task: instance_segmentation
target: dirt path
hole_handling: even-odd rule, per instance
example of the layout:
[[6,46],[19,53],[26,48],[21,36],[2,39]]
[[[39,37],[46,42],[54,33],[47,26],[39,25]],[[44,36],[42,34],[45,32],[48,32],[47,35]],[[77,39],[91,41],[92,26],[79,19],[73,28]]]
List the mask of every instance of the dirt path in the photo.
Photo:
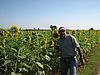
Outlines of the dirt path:
[[100,66],[97,73],[97,75],[100,75]]
[[[97,75],[100,75],[100,65],[98,69]],[[97,45],[100,46],[100,44]]]

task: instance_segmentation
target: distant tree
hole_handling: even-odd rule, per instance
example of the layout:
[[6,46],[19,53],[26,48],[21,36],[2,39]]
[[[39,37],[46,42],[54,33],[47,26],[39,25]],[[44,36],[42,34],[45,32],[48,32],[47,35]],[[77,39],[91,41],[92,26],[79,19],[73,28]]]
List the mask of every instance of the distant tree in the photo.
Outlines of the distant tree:
[[94,28],[90,28],[89,30],[94,30]]
[[34,30],[37,30],[35,28],[34,26]]
[[78,31],[79,31],[79,29],[75,30]]
[[40,30],[39,27],[38,30]]

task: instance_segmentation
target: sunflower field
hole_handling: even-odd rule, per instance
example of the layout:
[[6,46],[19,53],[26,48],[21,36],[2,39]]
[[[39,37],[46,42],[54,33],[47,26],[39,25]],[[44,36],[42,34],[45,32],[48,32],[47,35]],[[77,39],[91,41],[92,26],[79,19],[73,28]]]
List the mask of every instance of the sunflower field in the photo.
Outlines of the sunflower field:
[[[59,54],[57,50],[56,48],[55,50],[56,41],[58,40],[59,36],[58,31],[56,27],[51,27],[51,30],[32,30],[30,31],[26,30],[22,30],[16,27],[17,26],[13,26],[9,29],[0,29],[0,75],[58,75],[60,74],[56,74],[60,71],[59,67]],[[89,57],[91,52],[93,52],[93,48],[94,48],[96,44],[100,43],[100,30],[67,30],[66,32],[76,37],[76,38],[79,43],[83,53],[84,57],[84,58],[88,60],[88,56]]]

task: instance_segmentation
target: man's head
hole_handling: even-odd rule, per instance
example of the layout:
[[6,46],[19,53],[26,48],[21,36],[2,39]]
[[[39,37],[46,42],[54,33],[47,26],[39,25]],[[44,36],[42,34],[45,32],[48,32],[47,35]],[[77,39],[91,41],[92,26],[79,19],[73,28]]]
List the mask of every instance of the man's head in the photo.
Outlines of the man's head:
[[65,38],[66,32],[66,28],[64,27],[60,27],[59,30],[60,38]]

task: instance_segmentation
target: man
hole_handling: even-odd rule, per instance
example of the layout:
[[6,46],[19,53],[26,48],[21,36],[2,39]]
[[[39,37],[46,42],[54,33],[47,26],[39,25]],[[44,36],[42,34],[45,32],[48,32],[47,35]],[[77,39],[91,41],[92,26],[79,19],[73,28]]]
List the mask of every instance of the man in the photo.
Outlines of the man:
[[81,52],[80,47],[78,43],[75,38],[74,36],[73,38],[73,36],[66,33],[66,29],[64,27],[60,27],[59,29],[60,39],[58,40],[59,50],[61,53],[60,66],[61,64],[61,75],[67,75],[68,69],[70,70],[70,75],[77,75],[76,70],[76,47],[80,56],[81,64],[83,64],[83,61]]

